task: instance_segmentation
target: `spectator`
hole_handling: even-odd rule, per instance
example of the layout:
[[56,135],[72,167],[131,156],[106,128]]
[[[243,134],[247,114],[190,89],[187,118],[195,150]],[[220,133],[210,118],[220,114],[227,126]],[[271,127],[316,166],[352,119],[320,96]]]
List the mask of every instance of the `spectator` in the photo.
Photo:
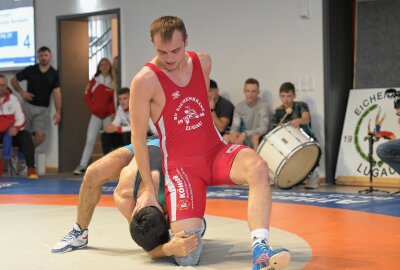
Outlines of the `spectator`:
[[117,109],[116,115],[113,121],[105,126],[104,131],[102,135],[102,144],[104,153],[106,154],[124,145],[130,145],[131,133],[129,106],[129,93],[130,89],[126,87],[119,89],[118,95],[118,99],[119,105]]
[[112,71],[111,73],[112,67],[111,62],[106,58],[102,58],[98,64],[96,73],[86,89],[85,94],[85,100],[92,113],[90,119],[87,132],[86,142],[80,163],[73,172],[76,175],[81,175],[86,169],[89,163],[97,136],[101,129],[111,122],[112,117],[115,113],[114,96],[113,82]]
[[[311,127],[311,118],[308,105],[304,102],[298,101],[294,101],[295,97],[295,87],[291,82],[287,82],[282,84],[279,90],[279,97],[282,103],[282,104],[277,107],[276,108],[272,118],[272,129],[283,123],[287,123],[296,128],[300,128],[311,137],[315,139],[313,131]],[[319,187],[318,162],[316,166],[313,171],[309,174],[305,189],[315,189]],[[279,122],[283,119],[282,123]]]
[[228,132],[232,122],[234,106],[230,101],[223,97],[219,95],[219,89],[217,84],[214,80],[210,80],[210,85],[208,90],[209,104],[211,109],[211,113],[214,123],[221,135],[223,135]]
[[[392,168],[399,174],[400,174],[400,139],[395,139],[395,137],[392,138],[392,139],[387,142],[384,143],[379,145],[377,149],[377,154],[380,159],[387,164]],[[394,105],[395,113],[398,118],[398,122],[400,125],[400,99],[399,97],[395,97]]]
[[[61,90],[59,81],[58,72],[50,65],[51,57],[51,50],[47,47],[44,46],[38,49],[38,59],[39,63],[35,65],[29,66],[19,72],[11,79],[11,83],[15,91],[19,93],[25,102],[23,104],[27,122],[26,129],[34,135],[33,142],[35,147],[36,147],[43,143],[45,140],[49,124],[49,107],[51,94],[54,93],[54,102],[56,111],[53,117],[54,124],[58,124],[61,119],[61,108],[62,104],[61,99]],[[27,83],[27,91],[22,89],[19,82],[26,79]]]
[[245,81],[244,90],[245,100],[235,106],[233,119],[230,134],[224,135],[224,140],[228,143],[248,145],[255,150],[257,150],[261,136],[267,132],[269,124],[268,104],[259,97],[259,83],[255,78],[250,78]]
[[20,104],[17,98],[13,95],[8,92],[7,87],[7,79],[4,74],[0,74],[0,142],[3,142],[3,139],[7,136],[7,132],[12,138],[12,142],[14,146],[18,146],[20,151],[24,154],[28,168],[28,178],[34,179],[38,178],[35,168],[34,161],[34,147],[31,134],[24,129],[26,122],[25,116],[23,112]]

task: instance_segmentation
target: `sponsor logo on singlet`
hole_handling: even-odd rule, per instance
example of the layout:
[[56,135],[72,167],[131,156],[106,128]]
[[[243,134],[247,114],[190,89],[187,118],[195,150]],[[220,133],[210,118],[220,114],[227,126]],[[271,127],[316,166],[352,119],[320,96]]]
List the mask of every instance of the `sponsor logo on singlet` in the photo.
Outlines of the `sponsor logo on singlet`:
[[178,203],[178,208],[181,210],[185,210],[189,208],[190,206],[189,200],[187,199],[182,199],[184,200],[180,200]]
[[176,184],[176,188],[177,190],[178,196],[180,199],[184,199],[188,197],[187,196],[185,188],[183,181],[178,177],[180,176],[174,175],[173,178]]
[[182,180],[179,176],[175,175],[174,174],[173,179],[175,183],[176,191],[178,195],[177,196],[178,200],[177,205],[180,210],[185,210],[189,208],[190,207],[190,203],[189,201],[187,192],[186,187]]
[[203,118],[205,114],[205,109],[200,100],[194,97],[185,97],[180,103],[175,110],[174,116],[174,120],[180,125],[184,126],[186,131],[195,130],[203,125],[201,118]]
[[180,95],[179,90],[176,91],[172,93],[172,97],[173,99],[177,99]]

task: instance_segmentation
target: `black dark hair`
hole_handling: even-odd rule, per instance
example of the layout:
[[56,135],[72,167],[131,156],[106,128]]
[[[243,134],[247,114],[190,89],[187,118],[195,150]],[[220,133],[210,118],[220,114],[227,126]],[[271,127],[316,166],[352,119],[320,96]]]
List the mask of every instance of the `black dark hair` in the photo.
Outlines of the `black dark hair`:
[[169,241],[169,232],[168,234],[169,225],[164,215],[157,207],[153,206],[149,206],[141,209],[133,216],[130,225],[130,230],[131,236],[135,243],[141,247],[146,251],[150,251],[156,247]]
[[245,85],[248,84],[256,84],[258,88],[260,86],[258,80],[254,78],[249,78],[245,81]]
[[51,52],[50,48],[46,47],[48,46],[43,46],[38,49],[38,53],[48,51],[50,54]]
[[394,107],[395,109],[399,109],[400,107],[400,98],[396,98],[394,102]]
[[121,95],[125,94],[129,94],[130,93],[130,89],[128,87],[124,87],[120,89],[119,88],[118,95],[118,96]]
[[391,88],[386,90],[384,96],[385,94],[385,97],[391,98],[395,98],[397,96],[397,92],[396,89]]
[[211,89],[214,88],[212,89],[218,88],[218,86],[216,82],[217,81],[215,81],[211,79],[210,80],[210,84],[209,88]]
[[294,95],[295,93],[295,87],[293,83],[289,82],[287,82],[283,83],[280,87],[279,91],[280,93],[283,92],[287,93],[289,92],[293,92]]
[[391,88],[386,90],[384,96],[390,99],[394,99],[394,108],[396,109],[400,108],[400,92],[393,88]]

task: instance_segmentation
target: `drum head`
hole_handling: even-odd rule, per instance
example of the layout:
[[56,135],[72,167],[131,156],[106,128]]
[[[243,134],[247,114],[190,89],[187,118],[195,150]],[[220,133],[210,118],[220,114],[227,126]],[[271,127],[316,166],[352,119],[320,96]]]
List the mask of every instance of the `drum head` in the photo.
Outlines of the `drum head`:
[[276,183],[279,188],[289,188],[299,183],[305,179],[317,163],[320,154],[320,150],[317,144],[313,143],[299,149],[293,153],[283,165],[277,174],[278,176]]

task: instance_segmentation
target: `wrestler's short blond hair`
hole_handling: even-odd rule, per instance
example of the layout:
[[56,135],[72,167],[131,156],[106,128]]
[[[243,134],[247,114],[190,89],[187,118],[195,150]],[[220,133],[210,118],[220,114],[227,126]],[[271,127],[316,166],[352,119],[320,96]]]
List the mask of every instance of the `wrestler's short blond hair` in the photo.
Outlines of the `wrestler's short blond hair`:
[[187,34],[184,22],[181,18],[174,16],[163,16],[159,18],[152,22],[150,29],[151,39],[153,41],[155,35],[159,33],[161,38],[161,41],[165,42],[166,41],[170,41],[175,30],[177,30],[182,33],[182,36],[184,40],[186,40]]

